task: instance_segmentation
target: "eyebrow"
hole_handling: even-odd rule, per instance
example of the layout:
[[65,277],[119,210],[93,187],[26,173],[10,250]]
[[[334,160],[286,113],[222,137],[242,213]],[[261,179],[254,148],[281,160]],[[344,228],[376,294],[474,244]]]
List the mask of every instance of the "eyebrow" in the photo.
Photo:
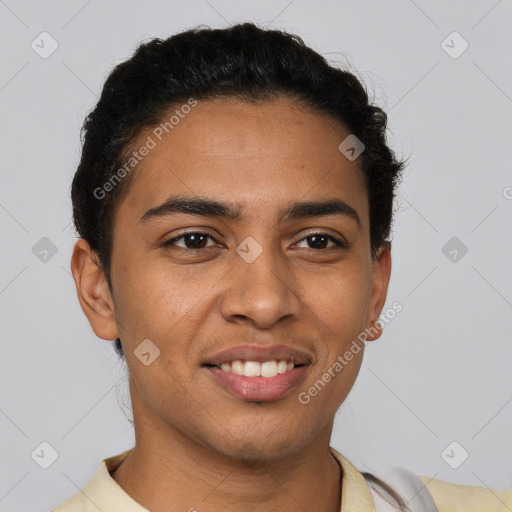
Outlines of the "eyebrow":
[[[234,220],[240,219],[241,211],[239,206],[206,198],[196,197],[171,196],[165,202],[146,211],[140,219],[143,224],[153,219],[176,213],[181,213]],[[346,217],[355,221],[360,228],[361,223],[357,211],[340,199],[330,199],[326,200],[296,202],[281,211],[278,216],[278,223],[310,217],[318,217],[336,214]]]

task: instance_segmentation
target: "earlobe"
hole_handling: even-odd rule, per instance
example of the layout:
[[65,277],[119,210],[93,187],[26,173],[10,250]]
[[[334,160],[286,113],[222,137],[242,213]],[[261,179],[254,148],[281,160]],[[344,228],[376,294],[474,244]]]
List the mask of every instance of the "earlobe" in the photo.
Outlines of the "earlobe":
[[113,340],[119,336],[115,319],[115,313],[112,299],[105,276],[97,255],[84,239],[79,239],[74,246],[71,262],[71,269],[77,291],[77,295],[82,309],[96,335],[104,340]]
[[375,341],[382,335],[382,322],[378,320],[384,306],[386,300],[391,271],[391,247],[389,243],[384,243],[379,249],[375,260],[373,263],[372,292],[371,296],[368,314],[367,341]]
[[366,335],[365,342],[371,341],[375,341],[380,338],[380,337],[382,333],[382,323],[378,319],[370,322],[370,324],[366,329]]

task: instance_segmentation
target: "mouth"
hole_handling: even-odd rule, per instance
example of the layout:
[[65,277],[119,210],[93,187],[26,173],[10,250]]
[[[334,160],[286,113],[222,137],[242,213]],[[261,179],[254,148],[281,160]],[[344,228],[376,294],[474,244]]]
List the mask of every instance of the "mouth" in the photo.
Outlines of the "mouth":
[[254,346],[244,346],[226,350],[207,360],[202,365],[212,377],[214,381],[231,394],[248,401],[257,401],[261,402],[274,401],[282,398],[304,381],[312,362],[312,357],[308,354],[286,346],[278,346],[266,347]]
[[239,376],[252,377],[274,378],[278,375],[284,374],[298,367],[304,366],[304,364],[296,364],[292,361],[281,360],[257,361],[234,360],[217,365],[207,363],[202,366],[209,368],[217,368],[225,372],[228,372]]

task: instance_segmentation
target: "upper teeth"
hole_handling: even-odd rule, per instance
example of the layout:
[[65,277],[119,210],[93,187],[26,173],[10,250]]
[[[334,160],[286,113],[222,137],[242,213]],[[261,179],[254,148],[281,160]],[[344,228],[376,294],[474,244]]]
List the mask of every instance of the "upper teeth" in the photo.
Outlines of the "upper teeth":
[[271,360],[263,362],[234,360],[234,361],[220,364],[222,370],[249,377],[254,377],[258,376],[265,377],[274,377],[287,371],[292,370],[295,366],[293,362],[288,362],[285,360]]

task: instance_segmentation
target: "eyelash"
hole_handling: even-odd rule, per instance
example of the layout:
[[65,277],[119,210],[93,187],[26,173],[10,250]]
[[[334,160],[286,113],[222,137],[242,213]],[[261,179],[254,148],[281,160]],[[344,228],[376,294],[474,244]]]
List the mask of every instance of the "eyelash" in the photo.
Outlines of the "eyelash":
[[[326,233],[320,232],[313,232],[304,237],[296,243],[301,242],[315,236],[321,236],[326,238],[334,243],[335,247],[333,246],[321,249],[309,248],[312,250],[317,252],[328,251],[326,250],[337,248],[344,249],[348,248],[346,244],[333,236]],[[216,242],[218,241],[210,234],[206,232],[198,231],[192,231],[188,232],[185,232],[163,243],[162,246],[165,247],[172,246],[176,242],[182,239],[187,236],[192,235],[205,235]],[[208,249],[210,247],[205,247],[196,249],[178,246],[181,249],[188,251],[198,252],[204,249]]]

